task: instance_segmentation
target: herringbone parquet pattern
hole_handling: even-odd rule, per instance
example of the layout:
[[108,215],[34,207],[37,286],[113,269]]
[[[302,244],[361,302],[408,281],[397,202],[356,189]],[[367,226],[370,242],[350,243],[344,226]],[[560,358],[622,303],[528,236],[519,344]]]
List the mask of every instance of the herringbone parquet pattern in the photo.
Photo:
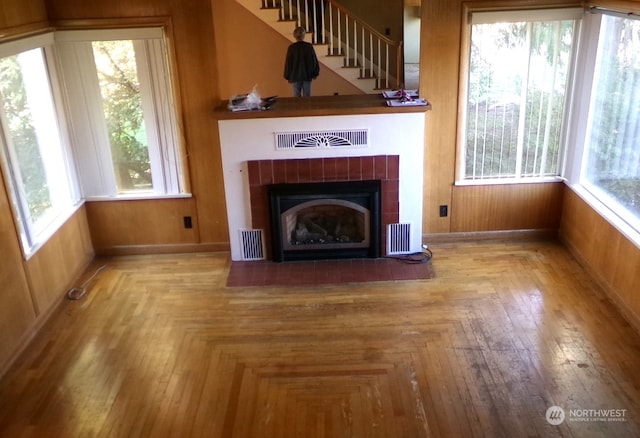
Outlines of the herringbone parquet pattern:
[[[434,245],[435,279],[428,280],[277,287],[225,287],[230,264],[227,254],[205,254],[123,257],[98,261],[94,268],[106,264],[82,301],[67,301],[0,383],[0,437],[415,437],[639,436],[640,426],[640,338],[561,245],[551,242],[484,242]],[[625,409],[623,421],[569,418],[571,409]],[[549,424],[544,415],[552,405],[564,407],[567,418],[559,427]]]

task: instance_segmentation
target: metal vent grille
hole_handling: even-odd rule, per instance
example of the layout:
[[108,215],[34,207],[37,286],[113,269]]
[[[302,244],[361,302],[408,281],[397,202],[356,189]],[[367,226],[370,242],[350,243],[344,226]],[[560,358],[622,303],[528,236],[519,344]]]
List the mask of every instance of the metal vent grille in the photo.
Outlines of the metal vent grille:
[[407,254],[411,252],[411,239],[412,229],[410,223],[399,223],[395,224],[389,224],[387,228],[387,255],[400,254]]
[[246,261],[255,260],[261,260],[265,259],[264,253],[263,236],[263,230],[259,229],[250,229],[248,230],[239,230],[240,234],[242,254],[242,260]]
[[312,132],[306,131],[301,132],[275,133],[276,149],[281,150],[299,148],[320,148],[343,147],[359,147],[368,146],[369,135],[367,129],[358,129],[354,130],[316,131]]

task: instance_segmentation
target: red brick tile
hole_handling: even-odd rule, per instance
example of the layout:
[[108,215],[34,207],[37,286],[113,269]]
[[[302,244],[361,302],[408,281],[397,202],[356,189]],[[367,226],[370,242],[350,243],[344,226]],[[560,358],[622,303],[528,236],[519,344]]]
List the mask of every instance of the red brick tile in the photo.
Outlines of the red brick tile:
[[387,178],[390,180],[399,180],[399,155],[392,155],[387,157]]
[[349,158],[337,158],[336,161],[336,179],[340,181],[349,181]]
[[260,184],[273,184],[273,166],[271,160],[262,160],[259,162],[260,172]]
[[290,160],[292,161],[296,161],[297,163],[298,178],[298,182],[302,183],[311,181],[310,164],[310,160],[304,159],[300,159],[296,160]]
[[374,179],[379,179],[383,180],[387,179],[387,156],[375,156],[374,159]]
[[323,181],[333,181],[337,180],[337,158],[323,158],[323,171],[324,169]]
[[273,184],[281,184],[286,182],[286,160],[272,160],[273,170]]
[[246,164],[248,164],[248,176],[249,184],[250,186],[255,185],[259,185],[260,183],[260,173],[259,162],[257,161],[250,161]]
[[362,162],[361,157],[348,157],[348,167],[349,175],[348,179],[352,181],[357,180],[362,180]]
[[284,183],[298,183],[298,170],[297,166],[298,166],[297,160],[283,160],[284,166],[283,174],[284,176]]
[[232,262],[227,280],[227,286],[232,287],[260,286],[267,285],[294,286],[317,284],[332,284],[349,282],[383,281],[429,279],[434,277],[433,269],[431,263],[419,264],[409,264],[396,259],[380,258],[378,259],[348,259],[327,261],[323,260],[314,261],[277,263],[269,262]]
[[382,215],[382,222],[384,225],[386,230],[386,225],[391,224],[399,223],[399,213],[395,213],[391,212],[392,213],[387,213],[383,212]]
[[315,159],[309,161],[310,167],[310,182],[320,182],[324,180],[323,159]]
[[365,157],[362,157],[361,161],[362,177],[363,180],[370,180],[374,179],[374,157],[369,156]]

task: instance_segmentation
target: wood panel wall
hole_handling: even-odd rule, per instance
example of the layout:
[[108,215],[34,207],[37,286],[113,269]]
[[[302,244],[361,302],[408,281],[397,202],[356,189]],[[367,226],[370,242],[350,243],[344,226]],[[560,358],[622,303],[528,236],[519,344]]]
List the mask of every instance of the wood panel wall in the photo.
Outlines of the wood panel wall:
[[506,185],[460,186],[454,188],[451,206],[451,232],[519,230],[532,230],[536,229],[551,230],[557,230],[560,224],[564,190],[564,183],[560,182],[549,183]]
[[[128,200],[101,202],[88,202],[86,206],[88,219],[91,226],[91,239],[96,255],[131,253],[188,252],[202,250],[204,245],[200,244],[198,215],[194,198],[168,199],[132,201]],[[210,250],[227,250],[226,244],[218,247],[208,246]],[[186,228],[184,218],[191,218],[192,228]],[[139,230],[145,230],[144,234]]]
[[27,33],[48,27],[47,15],[45,5],[43,0],[19,1],[3,0],[0,4],[0,38]]
[[560,232],[560,236],[563,241],[609,293],[612,298],[638,330],[640,330],[640,268],[640,248],[634,244],[618,230],[607,221],[576,193],[568,187],[565,190],[565,197]]
[[78,278],[94,257],[94,252],[91,242],[85,208],[83,206],[57,231],[55,235],[26,262],[26,270],[30,280],[31,292],[38,315],[47,314],[60,303],[65,292],[75,285],[71,284]]
[[3,184],[0,193],[0,253],[4,262],[0,265],[0,376],[7,363],[21,343],[30,327],[35,323],[36,317],[35,307],[31,297],[28,281],[22,261],[20,246],[5,186]]

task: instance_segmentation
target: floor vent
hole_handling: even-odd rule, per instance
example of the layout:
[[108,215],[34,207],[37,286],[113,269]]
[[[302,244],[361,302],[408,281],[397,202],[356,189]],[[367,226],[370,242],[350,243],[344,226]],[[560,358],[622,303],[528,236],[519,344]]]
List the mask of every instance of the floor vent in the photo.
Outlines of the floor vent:
[[387,255],[402,254],[407,254],[411,252],[411,223],[398,223],[396,224],[389,224],[387,230]]
[[356,129],[352,130],[316,131],[311,132],[307,131],[299,132],[275,133],[276,149],[278,150],[300,148],[320,148],[343,147],[359,147],[368,146],[369,134],[367,129]]
[[264,254],[263,233],[261,229],[251,229],[247,230],[240,230],[241,245],[242,253],[242,260],[246,261],[257,260],[264,260],[265,258]]

